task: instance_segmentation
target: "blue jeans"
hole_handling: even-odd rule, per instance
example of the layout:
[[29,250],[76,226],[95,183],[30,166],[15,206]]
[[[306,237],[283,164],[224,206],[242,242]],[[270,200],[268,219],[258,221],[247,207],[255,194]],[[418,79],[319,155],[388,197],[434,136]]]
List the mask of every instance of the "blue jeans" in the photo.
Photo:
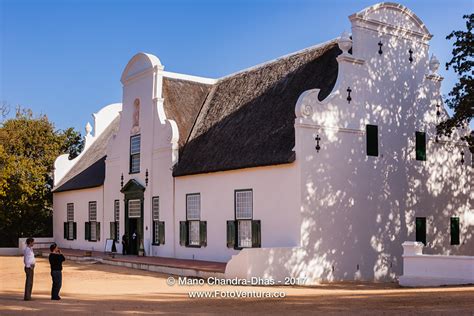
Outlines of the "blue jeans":
[[59,294],[62,284],[62,271],[51,271],[52,281],[53,282],[52,286],[51,295],[51,299],[57,299],[59,298]]

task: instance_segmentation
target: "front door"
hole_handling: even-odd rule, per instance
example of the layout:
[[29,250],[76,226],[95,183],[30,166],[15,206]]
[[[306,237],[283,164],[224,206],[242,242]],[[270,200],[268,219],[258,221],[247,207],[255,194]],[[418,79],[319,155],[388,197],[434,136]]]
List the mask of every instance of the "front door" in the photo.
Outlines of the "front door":
[[136,255],[140,254],[140,250],[143,250],[143,204],[145,187],[141,185],[138,181],[132,179],[123,187],[121,191],[125,196],[125,233],[128,242],[127,253],[129,254]]

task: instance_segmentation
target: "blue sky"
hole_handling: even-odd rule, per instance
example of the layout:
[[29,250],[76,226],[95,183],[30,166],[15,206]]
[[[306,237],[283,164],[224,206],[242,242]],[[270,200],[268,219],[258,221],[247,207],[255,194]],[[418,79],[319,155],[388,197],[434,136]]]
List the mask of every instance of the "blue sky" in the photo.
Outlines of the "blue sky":
[[[159,56],[166,70],[213,78],[217,78],[297,50],[337,37],[345,30],[350,31],[349,15],[377,2],[375,1],[326,0],[320,1],[298,0],[146,1],[79,0],[47,1],[0,0],[0,101],[4,100],[14,107],[18,105],[31,108],[36,113],[46,114],[58,128],[76,127],[82,132],[87,121],[92,121],[91,114],[107,104],[121,101],[120,75],[128,60],[140,50]],[[452,46],[445,38],[452,30],[465,29],[462,15],[474,12],[474,0],[420,0],[399,2],[414,11],[425,23],[432,34],[431,49],[441,61],[440,73],[445,77],[442,94],[447,94],[456,80],[455,74],[446,71],[443,64],[450,59]]]

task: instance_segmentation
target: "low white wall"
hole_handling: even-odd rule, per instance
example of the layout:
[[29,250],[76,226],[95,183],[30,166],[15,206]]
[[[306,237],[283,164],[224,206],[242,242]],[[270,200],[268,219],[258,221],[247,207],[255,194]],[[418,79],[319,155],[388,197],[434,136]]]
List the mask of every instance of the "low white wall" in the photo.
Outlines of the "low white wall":
[[14,256],[19,254],[19,248],[0,248],[0,256]]
[[422,254],[423,244],[419,242],[406,242],[402,245],[404,250],[403,259],[403,264],[404,274],[399,279],[400,286],[435,286],[461,284],[474,284],[474,256],[456,256],[434,255],[426,255]]
[[[51,244],[55,241],[53,237],[31,237],[35,240],[35,244],[34,248],[49,248],[50,244]],[[26,239],[28,238],[19,238],[19,241],[17,251],[18,254],[23,254],[23,252],[26,247]]]

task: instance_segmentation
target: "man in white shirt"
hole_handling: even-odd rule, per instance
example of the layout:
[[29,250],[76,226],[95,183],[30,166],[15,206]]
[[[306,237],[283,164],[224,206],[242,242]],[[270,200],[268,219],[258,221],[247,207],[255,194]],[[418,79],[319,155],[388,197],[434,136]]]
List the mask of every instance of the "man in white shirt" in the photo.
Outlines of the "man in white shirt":
[[27,238],[26,243],[27,246],[24,251],[24,263],[25,267],[24,268],[26,276],[25,288],[24,299],[26,301],[31,300],[31,296],[33,284],[33,280],[35,263],[35,259],[33,250],[34,240],[33,238]]

